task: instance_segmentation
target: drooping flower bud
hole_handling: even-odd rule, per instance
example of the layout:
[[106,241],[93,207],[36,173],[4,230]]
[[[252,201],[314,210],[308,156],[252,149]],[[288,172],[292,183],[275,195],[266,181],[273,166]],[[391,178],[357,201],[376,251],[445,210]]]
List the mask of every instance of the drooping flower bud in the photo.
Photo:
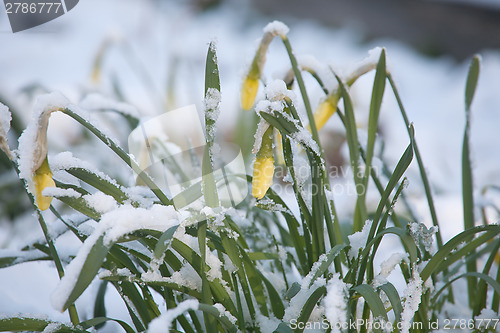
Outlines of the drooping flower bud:
[[273,127],[269,125],[263,136],[259,151],[257,153],[253,168],[252,194],[255,198],[260,199],[264,196],[269,188],[273,184],[274,169],[273,146]]
[[337,109],[337,105],[339,98],[338,93],[335,91],[334,93],[328,96],[321,102],[317,108],[314,113],[314,120],[318,131],[323,127],[331,116],[335,113]]
[[244,110],[249,110],[254,104],[257,94],[259,85],[259,81],[262,75],[263,68],[266,60],[266,55],[269,45],[274,37],[279,36],[285,38],[289,28],[281,22],[277,21],[273,21],[264,28],[264,34],[262,38],[249,70],[243,80],[241,95],[241,105]]
[[52,177],[52,173],[49,166],[47,158],[46,157],[41,166],[35,171],[35,175],[33,176],[33,180],[35,191],[35,202],[39,209],[43,211],[49,208],[53,197],[43,196],[43,190],[48,187],[56,187],[55,183]]
[[66,108],[71,103],[61,94],[56,92],[49,94],[43,95],[39,97],[36,103],[33,118],[24,131],[19,139],[18,156],[19,176],[26,181],[28,190],[35,198],[35,202],[40,210],[46,210],[50,205],[51,198],[42,196],[43,190],[47,187],[55,186],[50,169],[47,158],[48,149],[47,144],[47,131],[50,117],[53,112]]

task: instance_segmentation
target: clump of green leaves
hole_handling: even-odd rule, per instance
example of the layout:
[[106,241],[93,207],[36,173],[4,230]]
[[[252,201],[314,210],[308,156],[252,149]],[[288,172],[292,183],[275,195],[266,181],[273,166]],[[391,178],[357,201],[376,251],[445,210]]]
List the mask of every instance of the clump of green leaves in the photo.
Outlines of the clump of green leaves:
[[[50,260],[55,263],[63,285],[55,303],[62,310],[68,310],[72,325],[23,316],[0,318],[0,331],[42,331],[48,328],[55,332],[87,332],[113,320],[126,332],[165,330],[191,332],[301,332],[308,328],[347,332],[381,331],[385,328],[406,332],[428,332],[436,321],[447,316],[443,312],[445,304],[455,302],[454,281],[467,278],[468,300],[472,317],[464,321],[465,328],[480,329],[474,318],[488,308],[498,314],[500,299],[500,269],[494,272],[500,245],[500,226],[495,224],[475,225],[472,177],[469,154],[470,109],[479,73],[479,57],[474,57],[468,75],[465,94],[466,124],[463,149],[464,231],[443,244],[431,189],[414,133],[393,79],[386,67],[386,51],[382,49],[376,63],[347,80],[330,70],[338,83],[332,91],[321,79],[321,73],[300,67],[284,29],[266,29],[269,38],[278,37],[284,45],[290,61],[291,72],[280,91],[267,94],[269,101],[256,109],[261,126],[266,126],[262,134],[279,139],[279,144],[266,146],[270,154],[281,154],[293,189],[296,211],[282,194],[270,187],[259,191],[259,201],[249,197],[233,209],[222,208],[219,198],[219,179],[213,178],[214,113],[216,105],[208,103],[205,122],[207,146],[201,157],[201,182],[185,188],[177,196],[203,196],[206,207],[200,210],[175,207],[173,198],[164,192],[146,172],[140,174],[141,182],[153,195],[133,195],[129,187],[95,170],[74,165],[64,170],[78,179],[78,185],[55,182],[62,191],[49,193],[86,218],[76,224],[52,204],[50,210],[83,245],[77,257],[65,268],[53,243],[58,236],[49,232],[42,212],[34,205],[46,241],[26,246],[21,255],[0,257],[0,268],[31,260]],[[333,111],[330,116],[338,116],[344,127],[350,162],[357,191],[353,216],[341,216],[330,189],[330,181],[315,119],[303,77],[306,72],[312,74],[322,88]],[[408,143],[395,166],[388,166],[387,177],[381,177],[373,169],[378,126],[383,96],[388,93],[394,94],[408,134]],[[405,174],[411,163],[417,163],[434,227],[429,229],[416,222],[409,209],[402,215],[393,208],[405,192]],[[349,88],[357,78],[373,68],[375,72],[369,111],[367,142],[360,142],[355,114]],[[399,266],[406,287],[404,294],[381,274],[375,275],[375,259],[385,235],[396,235],[405,251],[385,266],[390,271]],[[70,106],[57,109],[77,121],[111,149],[131,171],[141,169],[119,145]],[[93,318],[81,322],[75,302],[95,279],[101,279]],[[205,98],[221,91],[215,47],[211,43],[207,55],[205,82]],[[104,298],[108,286],[113,286],[122,298],[131,318],[107,318]],[[105,213],[94,208],[85,198],[91,193],[101,193],[113,199],[117,207]],[[256,61],[258,70],[252,69],[251,95],[255,96],[264,63]],[[379,193],[378,205],[372,210],[367,204],[366,189],[372,185]],[[115,228],[128,219],[122,212],[135,218],[135,225],[119,232]],[[305,166],[310,170],[308,180],[300,179],[297,168]],[[298,87],[301,102],[288,93],[295,83]],[[179,178],[183,176],[179,165],[167,164]],[[93,233],[81,226],[90,221],[97,222]],[[297,111],[302,102],[307,118],[303,120]],[[254,102],[247,95],[244,99],[246,108]],[[251,186],[253,177],[240,175]],[[434,239],[437,247],[433,253],[429,245]],[[494,321],[482,330],[494,330]],[[11,162],[17,171],[18,166],[15,156]],[[339,222],[348,218],[351,222],[346,226]],[[306,164],[296,162],[301,155]],[[202,221],[190,217],[203,215]],[[349,323],[364,323],[353,328]]]

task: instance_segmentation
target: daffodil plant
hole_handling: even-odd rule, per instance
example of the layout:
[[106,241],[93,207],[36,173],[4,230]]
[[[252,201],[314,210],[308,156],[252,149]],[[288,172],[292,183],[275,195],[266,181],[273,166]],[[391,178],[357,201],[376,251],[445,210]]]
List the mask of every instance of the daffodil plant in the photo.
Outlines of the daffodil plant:
[[[16,253],[0,251],[0,268],[33,261],[53,261],[61,280],[52,295],[52,306],[59,311],[68,311],[70,324],[27,314],[0,317],[0,331],[71,332],[99,332],[111,322],[117,332],[282,332],[429,332],[447,323],[476,332],[497,331],[500,300],[500,271],[497,260],[500,247],[500,226],[484,218],[481,226],[476,225],[472,170],[469,157],[470,113],[479,73],[480,58],[474,56],[466,83],[466,123],[463,156],[464,231],[443,243],[430,183],[417,144],[415,131],[407,116],[394,80],[386,67],[386,49],[376,49],[376,56],[343,78],[326,65],[321,72],[294,55],[287,28],[282,22],[272,22],[266,27],[255,57],[244,77],[241,92],[241,109],[254,109],[258,117],[258,128],[245,128],[254,133],[252,173],[234,175],[251,188],[251,195],[229,208],[221,204],[222,193],[233,199],[232,186],[221,187],[228,177],[214,177],[215,133],[221,90],[215,45],[211,42],[207,55],[204,90],[206,143],[201,157],[193,153],[189,157],[201,172],[199,181],[186,181],[183,165],[165,159],[162,164],[183,187],[172,197],[147,170],[140,169],[141,153],[133,157],[91,121],[84,107],[75,105],[57,93],[41,96],[36,104],[33,118],[19,140],[18,149],[10,150],[8,139],[10,112],[0,106],[0,149],[12,163],[28,193],[45,238],[29,244]],[[110,177],[109,163],[98,166],[95,160],[83,161],[70,150],[56,155],[47,140],[51,113],[60,112],[76,121],[105,145],[89,145],[88,149],[106,149],[124,163],[113,163],[113,169],[123,169],[126,174],[138,173],[137,177]],[[333,191],[320,135],[329,121],[337,121],[344,130],[348,167],[353,170],[350,181],[355,185],[354,201],[341,203]],[[394,94],[408,134],[406,146],[396,163],[388,163],[373,147],[384,138],[377,134],[383,95]],[[354,109],[350,90],[359,77],[372,70],[374,76],[365,137],[358,136],[357,119],[363,116]],[[405,175],[412,162],[419,170],[433,225],[425,226],[413,212]],[[264,69],[266,53],[274,37],[283,43],[289,59],[283,66],[290,71],[282,80],[268,80]],[[107,293],[113,287],[127,311],[121,318],[109,318]],[[310,101],[302,75],[313,75],[325,96],[314,106]],[[79,251],[60,257],[56,240],[63,236],[79,244]],[[80,315],[77,299],[85,292],[94,300],[95,308]],[[468,313],[455,323],[449,315],[450,304],[461,303]],[[387,235],[398,241],[393,254],[383,245]],[[122,113],[133,126],[141,130],[141,118]],[[157,135],[153,144],[171,146],[166,135]],[[275,177],[275,160],[281,160],[284,177]],[[372,168],[376,157],[386,172],[380,175]],[[467,281],[467,294],[457,287],[455,281]],[[399,285],[388,278],[391,273],[399,278]],[[100,59],[95,77],[102,75]],[[103,59],[105,46],[96,58]],[[287,183],[289,194],[280,185]]]

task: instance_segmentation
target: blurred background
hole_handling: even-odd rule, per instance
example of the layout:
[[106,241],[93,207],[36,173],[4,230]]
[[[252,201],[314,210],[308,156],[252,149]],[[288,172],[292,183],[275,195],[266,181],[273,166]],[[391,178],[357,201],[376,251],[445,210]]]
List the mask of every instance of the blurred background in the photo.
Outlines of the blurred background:
[[[14,116],[8,142],[13,150],[17,147],[17,139],[29,121],[35,100],[42,93],[59,90],[74,103],[88,106],[115,101],[128,105],[141,117],[150,117],[194,103],[200,113],[203,109],[204,66],[207,46],[211,40],[217,40],[222,90],[222,100],[218,134],[221,139],[238,143],[250,161],[256,117],[253,112],[242,112],[239,103],[239,90],[242,78],[252,59],[264,26],[270,21],[281,20],[290,27],[289,37],[297,57],[311,55],[344,76],[366,57],[370,49],[381,46],[387,49],[389,68],[396,80],[411,120],[415,123],[417,137],[435,189],[446,202],[448,195],[454,198],[461,185],[459,168],[464,121],[463,94],[468,64],[473,54],[480,53],[484,60],[474,107],[472,134],[478,192],[487,184],[500,184],[498,141],[494,136],[500,123],[500,97],[497,90],[500,78],[500,0],[467,1],[408,0],[348,1],[318,0],[309,1],[291,0],[202,0],[180,1],[152,0],[82,0],[71,11],[48,23],[15,34],[11,32],[6,12],[0,10],[0,100],[10,108]],[[54,114],[49,129],[49,155],[70,150],[83,159],[93,159],[96,164],[124,182],[130,182],[130,175],[120,174],[106,152],[101,155],[86,148],[90,136],[75,122],[60,114]],[[18,238],[9,236],[9,230],[20,224],[9,223],[21,216],[32,222],[30,206],[8,161],[2,154],[2,185],[0,208],[0,247],[7,247]],[[406,144],[406,135],[392,95],[386,93],[379,133],[385,141],[385,150],[381,155],[389,164],[397,161]],[[322,132],[328,160],[332,165],[342,166],[347,152],[339,120],[333,117]],[[373,74],[368,74],[351,87],[360,131],[366,127]],[[263,82],[282,77],[291,66],[279,40],[270,45]],[[90,115],[125,147],[131,124],[119,116],[95,111]],[[314,108],[324,96],[320,88],[309,80],[309,92]],[[449,200],[450,214],[455,214],[454,199]],[[420,195],[420,186],[413,187],[416,196]],[[264,97],[262,86],[258,98]]]
[[333,28],[343,28],[347,27],[357,31],[363,40],[367,41],[382,38],[389,38],[401,41],[427,56],[438,56],[449,55],[458,60],[464,60],[472,55],[485,49],[494,49],[500,47],[500,0],[408,0],[348,1],[316,0],[308,2],[299,0],[281,1],[275,1],[255,0],[252,5],[260,12],[271,17],[292,17],[296,19],[309,19]]

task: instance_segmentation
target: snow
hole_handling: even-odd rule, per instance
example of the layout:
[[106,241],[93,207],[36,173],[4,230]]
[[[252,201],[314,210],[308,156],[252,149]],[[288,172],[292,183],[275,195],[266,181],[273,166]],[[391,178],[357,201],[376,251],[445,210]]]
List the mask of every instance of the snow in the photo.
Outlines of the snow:
[[184,265],[180,270],[173,273],[171,277],[164,278],[165,281],[175,283],[181,286],[185,286],[189,288],[192,288],[196,290],[201,292],[202,288],[202,283],[201,278],[197,272],[189,265]]
[[[342,73],[350,73],[348,74],[343,74],[346,78],[346,82],[350,81],[373,69],[375,69],[381,54],[382,48],[380,47],[376,47],[368,51],[368,56],[359,62],[352,65],[352,67],[342,70]],[[386,68],[389,73],[390,71],[390,66],[388,66],[386,59]]]
[[282,100],[286,98],[287,97],[291,98],[291,91],[288,90],[284,81],[282,80],[274,80],[272,81],[266,85],[265,90],[266,95],[269,100],[273,102]]
[[[306,301],[317,288],[327,285],[324,278],[317,278],[310,287],[303,283],[299,291],[290,301],[289,306],[285,310],[283,321],[288,322],[295,320],[299,317],[302,309]],[[324,309],[323,307],[316,306],[310,316],[309,321],[312,322],[321,320]]]
[[[210,121],[215,123],[208,128],[207,127],[208,135],[207,140],[213,140],[215,136],[216,124],[215,124],[219,116],[220,112],[221,92],[214,88],[208,88],[205,98],[204,103],[205,101],[205,115]],[[212,147],[212,156],[214,156],[216,152],[216,149],[213,149],[219,144],[214,144]]]
[[220,91],[214,88],[209,88],[207,91],[205,99],[205,110],[207,111],[207,115],[210,119],[214,121],[217,120],[218,115],[220,111],[219,107],[221,100],[221,95]]
[[255,320],[258,324],[259,329],[260,328],[262,332],[274,332],[278,326],[281,322],[279,319],[272,317],[270,318],[263,315],[259,312],[258,312],[256,316]]
[[213,280],[218,279],[222,280],[222,263],[218,258],[218,257],[211,252],[207,246],[206,253],[206,262],[207,264],[210,268],[208,272],[206,272],[207,279],[210,281],[215,281]]
[[255,110],[257,113],[261,112],[265,112],[270,113],[273,111],[283,111],[284,105],[282,101],[278,101],[260,100],[256,105]]
[[258,124],[256,132],[254,135],[255,140],[254,145],[252,151],[253,154],[255,154],[259,151],[262,144],[263,137],[270,125],[268,122],[263,119],[261,119]]
[[18,263],[39,258],[42,258],[46,255],[41,252],[37,250],[29,251],[23,251],[7,249],[0,249],[0,258],[4,258],[15,257],[14,263]]
[[312,281],[312,279],[322,264],[324,262],[328,259],[326,254],[322,254],[318,259],[319,260],[315,262],[311,268],[310,272],[303,278],[301,284],[301,288],[305,289],[310,287],[309,286],[315,281]]
[[434,234],[438,231],[438,227],[434,226],[427,228],[423,223],[413,222],[409,224],[409,228],[410,234],[413,238],[417,246],[419,246],[419,241],[423,241],[422,242],[427,252],[431,252],[433,244],[433,238]]
[[98,170],[91,164],[78,158],[73,156],[72,152],[68,151],[64,151],[50,158],[50,164],[53,171],[60,170],[65,170],[73,168],[78,168],[86,170],[90,173],[94,174],[103,179],[114,185],[118,186],[115,180],[110,177],[104,173]]
[[322,302],[325,309],[325,315],[329,322],[333,333],[340,333],[340,327],[342,327],[342,324],[346,322],[347,318],[348,290],[348,286],[340,279],[340,273],[335,273],[332,277],[327,283],[327,291],[326,295],[323,299]]
[[11,116],[11,114],[7,106],[1,103],[0,104],[0,136],[5,138],[10,128]]
[[276,21],[271,22],[264,27],[263,32],[272,34],[274,36],[285,36],[289,33],[289,28],[282,22],[278,21],[274,20]]
[[137,118],[140,114],[136,107],[127,103],[117,101],[111,98],[106,97],[101,94],[97,93],[91,93],[86,96],[79,104],[80,107],[87,110],[111,110],[119,112],[125,115],[129,115]]
[[275,202],[271,199],[266,197],[264,198],[259,200],[258,202],[258,206],[270,211],[278,212],[282,212],[290,215],[294,215],[287,208],[282,205]]
[[403,307],[403,311],[401,314],[401,332],[408,333],[410,328],[413,317],[415,313],[418,309],[420,303],[423,290],[422,286],[423,282],[418,273],[416,267],[413,267],[413,276],[410,280],[405,290],[404,295],[405,299]]
[[300,55],[296,57],[299,65],[303,70],[310,71],[316,73],[329,93],[331,93],[337,88],[338,84],[334,74],[330,68],[325,64],[321,62],[312,55]]
[[229,311],[227,311],[223,305],[219,303],[217,303],[213,305],[219,312],[220,316],[223,316],[227,318],[233,324],[235,324],[237,320]]
[[350,247],[348,254],[351,259],[355,259],[358,255],[360,250],[364,249],[367,243],[369,234],[373,221],[367,220],[361,231],[359,231],[353,234],[348,236]]
[[171,227],[180,223],[180,215],[172,206],[154,205],[149,209],[137,208],[128,205],[124,205],[102,216],[101,220],[99,224],[100,228],[105,231],[105,236],[104,240],[105,244],[110,244],[116,242],[123,236],[137,230],[146,229],[155,230],[163,232]]
[[79,250],[77,255],[66,268],[65,274],[52,294],[51,301],[55,310],[62,310],[65,303],[71,293],[80,274],[87,257],[99,238],[103,236],[103,240],[104,246],[110,246],[124,236],[137,230],[146,229],[164,232],[169,228],[179,223],[179,215],[172,206],[153,205],[151,209],[137,208],[128,205],[124,205],[112,211],[102,215],[101,220],[96,229],[85,241]]
[[291,134],[291,136],[294,140],[311,149],[315,154],[319,156],[320,155],[320,151],[318,145],[314,139],[313,139],[311,134],[308,130],[303,127],[299,127],[298,131]]
[[200,277],[198,273],[193,269],[191,265],[183,265],[179,271],[174,271],[170,277],[163,277],[157,269],[157,267],[152,267],[146,272],[142,273],[141,278],[144,282],[164,282],[178,284],[176,285],[187,287],[187,288],[201,292],[202,288],[202,282]]
[[148,333],[161,333],[168,332],[170,328],[172,323],[177,317],[181,315],[185,312],[198,309],[199,302],[194,299],[190,299],[180,303],[174,308],[167,311],[151,321],[148,328]]
[[103,214],[111,211],[117,208],[117,203],[115,199],[109,195],[105,194],[102,192],[95,192],[97,193],[84,195],[83,198],[88,206],[93,209],[98,213]]
[[50,197],[63,197],[78,198],[82,195],[73,189],[69,188],[67,189],[55,187],[48,187],[43,190],[42,194],[45,196]]
[[62,326],[62,324],[60,323],[49,323],[42,332],[43,333],[53,333],[58,331]]
[[408,253],[392,253],[390,257],[381,263],[380,268],[380,273],[374,278],[373,283],[375,287],[381,286],[386,283],[389,276],[398,264],[399,265],[402,261],[408,262]]
[[498,330],[498,323],[499,325],[498,319],[500,319],[498,314],[494,311],[492,309],[484,308],[480,313],[478,316],[474,317],[476,325],[476,328],[481,329],[485,329],[494,327]]
[[[205,257],[206,263],[210,269],[206,273],[207,279],[211,281],[218,279],[222,279],[222,270],[221,272],[222,263],[219,259],[215,254],[211,252],[207,245],[205,245]],[[185,233],[185,225],[180,225],[175,232],[173,237],[177,239],[190,247],[194,251],[198,254],[200,254],[200,250],[199,246],[198,239]],[[185,278],[185,276],[180,276],[180,278]]]
[[7,133],[9,132],[11,119],[11,114],[8,108],[8,107],[1,103],[0,104],[0,149],[6,153],[9,158],[12,158],[10,150],[8,144],[8,138]]

